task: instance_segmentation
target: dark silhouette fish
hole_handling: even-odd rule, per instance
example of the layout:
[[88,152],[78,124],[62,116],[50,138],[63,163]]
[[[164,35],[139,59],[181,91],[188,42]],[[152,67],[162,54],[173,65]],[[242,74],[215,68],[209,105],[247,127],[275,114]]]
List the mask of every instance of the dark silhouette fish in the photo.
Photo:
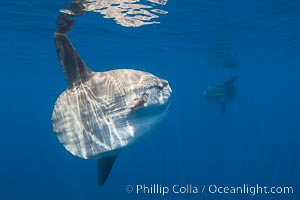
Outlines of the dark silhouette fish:
[[226,110],[228,104],[233,100],[236,95],[236,89],[234,85],[235,81],[236,83],[237,76],[235,76],[226,81],[222,84],[218,84],[210,86],[207,87],[203,93],[203,96],[208,102],[218,104],[222,107],[221,108],[220,110],[222,114],[224,114]]

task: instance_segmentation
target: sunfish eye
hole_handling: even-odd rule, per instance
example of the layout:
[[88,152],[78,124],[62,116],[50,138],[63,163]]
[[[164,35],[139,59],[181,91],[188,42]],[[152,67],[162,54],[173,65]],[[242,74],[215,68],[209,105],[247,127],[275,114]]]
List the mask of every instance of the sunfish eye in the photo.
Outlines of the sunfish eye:
[[162,81],[156,86],[157,89],[162,90],[167,86],[168,86],[168,82],[164,80],[160,80]]
[[164,86],[163,88],[163,84],[159,83],[161,84],[157,85],[157,87],[159,90],[163,90]]

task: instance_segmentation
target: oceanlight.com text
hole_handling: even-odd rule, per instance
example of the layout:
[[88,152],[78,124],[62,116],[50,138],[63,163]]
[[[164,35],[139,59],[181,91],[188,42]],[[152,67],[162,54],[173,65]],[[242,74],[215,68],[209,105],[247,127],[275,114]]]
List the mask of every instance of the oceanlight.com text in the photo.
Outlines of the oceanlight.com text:
[[244,184],[241,186],[222,186],[211,184],[213,185],[209,185],[208,190],[209,193],[212,194],[248,194],[252,196],[260,194],[293,194],[294,192],[294,188],[290,186],[270,186],[272,187],[265,186],[261,186],[258,184],[257,184],[254,186],[249,186],[248,184]]

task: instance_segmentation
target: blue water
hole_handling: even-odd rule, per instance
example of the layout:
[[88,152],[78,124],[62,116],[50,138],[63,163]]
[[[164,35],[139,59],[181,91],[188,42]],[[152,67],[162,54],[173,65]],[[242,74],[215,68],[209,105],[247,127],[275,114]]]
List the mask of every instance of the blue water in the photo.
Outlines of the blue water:
[[[65,150],[52,132],[51,115],[56,98],[66,87],[66,82],[57,58],[53,38],[59,9],[65,8],[69,1],[28,1],[13,0],[0,3],[1,18],[0,47],[1,71],[0,76],[1,105],[0,174],[0,199],[56,199],[88,200],[97,199],[204,199],[208,200],[233,199],[245,200],[252,199],[284,199],[295,200],[300,199],[300,104],[300,2],[296,0],[225,1],[193,0],[184,1],[170,0],[164,7],[169,13],[159,17],[160,24],[144,26],[137,28],[126,28],[117,24],[111,19],[105,19],[95,13],[88,13],[76,19],[76,23],[69,36],[82,58],[94,71],[104,71],[117,68],[132,68],[150,72],[168,80],[173,90],[172,106],[168,115],[150,137],[120,154],[105,185],[101,188],[97,185],[95,161],[81,159],[73,156]],[[202,96],[203,90],[209,85],[223,81],[237,74],[237,96],[227,109],[224,115],[220,114],[218,105],[208,103]],[[294,188],[294,194],[212,194],[207,190],[210,185],[227,186],[240,186],[244,184],[251,186],[289,186]],[[199,189],[199,194],[150,194],[133,192],[128,194],[124,189],[127,184],[135,187],[140,184],[150,186],[154,184],[169,187],[178,184],[182,185],[191,184]],[[234,60],[233,66],[229,67],[224,64],[224,59]],[[226,57],[218,57],[218,51],[225,51]],[[222,43],[226,43],[227,47],[220,50]],[[201,190],[206,186],[203,194]]]

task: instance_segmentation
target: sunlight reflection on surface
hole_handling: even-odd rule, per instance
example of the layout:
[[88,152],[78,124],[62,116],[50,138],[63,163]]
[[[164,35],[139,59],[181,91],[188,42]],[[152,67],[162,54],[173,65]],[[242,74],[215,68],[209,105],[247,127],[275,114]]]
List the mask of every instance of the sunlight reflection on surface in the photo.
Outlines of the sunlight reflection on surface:
[[156,6],[162,6],[167,4],[167,0],[146,0],[149,2],[142,2],[139,0],[86,0],[83,4],[85,11],[90,11],[99,13],[105,16],[103,18],[111,18],[115,20],[117,24],[127,27],[137,27],[145,25],[153,24],[157,24],[161,23],[156,19],[160,16],[157,14],[167,14],[168,12],[164,10],[156,8]]

